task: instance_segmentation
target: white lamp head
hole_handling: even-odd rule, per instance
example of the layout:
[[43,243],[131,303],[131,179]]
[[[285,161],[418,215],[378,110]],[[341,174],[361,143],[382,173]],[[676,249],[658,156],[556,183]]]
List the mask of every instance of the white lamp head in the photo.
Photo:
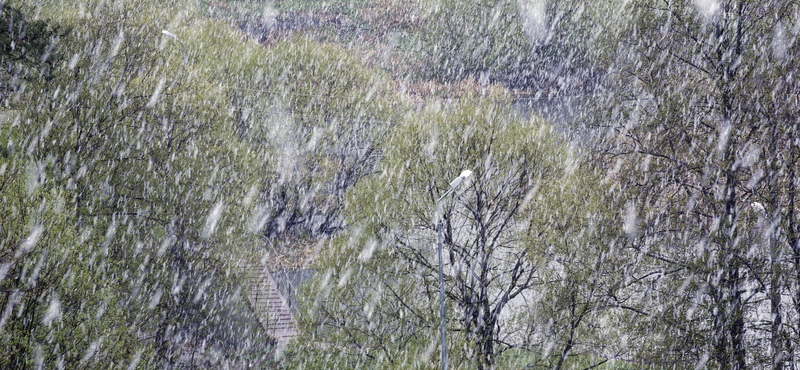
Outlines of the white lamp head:
[[161,33],[167,37],[177,40],[177,36],[174,34],[166,30],[162,30]]
[[465,178],[469,177],[472,173],[472,171],[468,170],[464,170],[459,176],[450,183],[450,187],[452,191],[454,189],[457,187],[462,183]]

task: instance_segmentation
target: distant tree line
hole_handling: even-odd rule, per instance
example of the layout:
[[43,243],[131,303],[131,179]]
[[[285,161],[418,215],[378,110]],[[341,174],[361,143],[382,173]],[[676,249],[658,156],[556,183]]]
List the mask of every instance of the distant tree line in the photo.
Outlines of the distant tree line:
[[[414,50],[424,61],[418,77],[442,81],[476,80],[475,90],[457,99],[430,99],[418,108],[396,90],[391,77],[364,64],[354,51],[297,36],[266,47],[248,42],[230,26],[205,18],[192,2],[44,1],[33,4],[9,0],[0,7],[0,198],[0,367],[151,368],[262,366],[268,368],[439,368],[437,215],[443,223],[448,348],[452,368],[795,369],[800,353],[800,225],[798,199],[800,85],[797,80],[800,5],[790,0],[671,1],[427,1]],[[283,242],[290,249],[300,244],[316,246],[315,277],[301,292],[301,336],[278,357],[242,291],[249,288],[241,269],[271,256],[264,246]],[[508,87],[589,92],[574,122],[556,129],[538,116],[526,117],[513,109]],[[434,203],[463,168],[475,172],[436,212]],[[182,44],[161,34],[162,28],[177,34]],[[562,131],[578,133],[572,143]]]

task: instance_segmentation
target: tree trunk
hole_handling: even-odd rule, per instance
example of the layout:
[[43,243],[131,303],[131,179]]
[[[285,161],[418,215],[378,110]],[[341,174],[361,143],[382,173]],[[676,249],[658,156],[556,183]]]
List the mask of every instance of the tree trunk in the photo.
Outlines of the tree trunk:
[[478,338],[477,348],[481,351],[478,356],[478,361],[477,368],[480,370],[491,369],[494,362],[493,354],[494,350],[494,342],[493,334],[496,324],[495,319],[490,318],[478,333]]
[[744,312],[742,300],[742,291],[740,287],[740,268],[738,263],[734,263],[734,265],[730,272],[731,277],[730,280],[732,321],[730,327],[731,345],[731,349],[733,356],[733,370],[743,370],[747,369],[746,364],[746,351],[744,339],[745,335],[745,329]]
[[[782,300],[781,293],[784,278],[781,263],[783,256],[781,245],[779,225],[774,219],[779,213],[781,208],[778,182],[778,177],[781,170],[781,161],[778,152],[778,143],[780,139],[779,126],[778,122],[770,120],[771,130],[769,145],[770,156],[769,161],[768,185],[769,209],[759,217],[764,217],[768,228],[767,232],[770,255],[770,281],[768,292],[770,303],[770,310],[772,319],[770,344],[771,354],[771,365],[773,370],[783,370],[786,359],[785,342],[783,323]],[[795,169],[789,169],[790,174]]]
[[772,278],[770,286],[770,300],[772,321],[771,326],[771,342],[772,366],[773,370],[784,370],[785,353],[783,346],[784,342],[783,337],[783,328],[781,306],[781,297],[779,288],[780,284],[779,277],[781,276],[776,262],[773,261]]
[[[784,218],[788,224],[785,229],[795,269],[795,280],[800,283],[800,229],[797,224],[795,211],[797,191],[796,170],[800,156],[800,143],[790,143],[790,155],[787,164],[787,178],[788,180],[786,184],[788,196],[787,216]],[[794,352],[796,347],[797,342],[795,337],[795,341],[788,341],[787,347],[787,352],[790,357],[788,360],[791,364],[792,369],[796,368]],[[797,317],[800,317],[800,287],[795,287],[794,301]],[[791,131],[790,138],[796,138],[798,133],[796,123]]]

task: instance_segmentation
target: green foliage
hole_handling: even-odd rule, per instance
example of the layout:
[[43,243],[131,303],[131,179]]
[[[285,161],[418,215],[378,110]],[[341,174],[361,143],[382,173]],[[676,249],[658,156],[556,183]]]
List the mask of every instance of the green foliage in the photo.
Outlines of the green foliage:
[[[108,243],[97,243],[87,238],[90,231],[75,229],[75,213],[68,204],[66,191],[41,184],[47,174],[41,165],[17,157],[0,160],[0,193],[4,205],[0,210],[0,246],[0,288],[4,310],[0,322],[0,346],[5,354],[0,364],[4,368],[25,368],[50,364],[120,364],[127,363],[136,350],[140,354],[148,349],[138,344],[136,329],[129,326],[125,319],[127,315],[120,292],[106,275],[115,271]],[[10,122],[4,122],[4,134],[8,134]]]
[[[658,362],[668,359],[686,367],[706,365],[727,369],[770,365],[774,369],[782,368],[796,352],[798,337],[786,334],[796,325],[796,307],[783,297],[800,297],[797,290],[785,282],[795,279],[799,264],[786,262],[798,254],[796,174],[798,159],[797,138],[797,82],[786,78],[797,73],[799,8],[795,1],[717,1],[709,8],[698,2],[632,2],[627,11],[631,16],[614,63],[617,71],[607,80],[608,92],[598,102],[604,106],[602,122],[616,122],[609,140],[616,163],[621,185],[642,227],[633,244],[639,251],[642,284],[633,289],[643,296],[636,308],[648,318],[639,321],[641,334],[654,338],[641,348],[640,358]],[[742,287],[759,285],[757,293]]]
[[[536,360],[540,367],[554,369],[583,368],[609,361],[608,353],[617,353],[611,359],[628,351],[629,331],[625,328],[631,317],[625,307],[635,301],[624,288],[630,272],[634,270],[638,263],[627,250],[629,237],[636,233],[634,220],[626,220],[627,215],[616,210],[614,198],[619,197],[619,190],[589,167],[588,163],[574,163],[578,167],[547,192],[540,192],[531,212],[541,216],[532,218],[530,228],[536,230],[527,244],[531,255],[541,267],[540,276],[546,283],[537,288],[537,297],[528,302],[529,311],[520,317],[522,324],[531,326],[537,335],[531,336],[530,346],[537,347],[543,356]],[[629,223],[621,228],[619,221],[621,217]],[[581,358],[576,364],[575,356]]]
[[[377,173],[358,184],[348,199],[346,211],[350,225],[348,232],[334,239],[318,261],[319,276],[304,292],[306,305],[302,323],[310,343],[324,343],[342,348],[344,354],[366,356],[372,366],[410,368],[431,366],[437,363],[438,289],[434,249],[436,234],[432,220],[436,199],[446,191],[441,187],[461,169],[468,168],[476,172],[464,190],[443,208],[449,271],[446,283],[448,306],[451,360],[454,367],[491,366],[495,355],[504,349],[496,336],[485,337],[479,329],[487,325],[496,325],[497,315],[505,309],[515,311],[506,301],[536,285],[536,262],[530,261],[524,246],[534,229],[529,227],[539,192],[549,192],[575,169],[563,144],[559,143],[550,127],[538,120],[524,121],[515,116],[498,94],[487,98],[472,98],[452,105],[434,106],[413,116],[392,131]],[[468,296],[465,292],[482,290],[484,298]],[[491,280],[472,280],[469,271],[476,276],[494,276]],[[492,311],[484,314],[482,298]],[[420,354],[410,358],[408,353]]]
[[[194,2],[44,0],[31,4],[15,0],[0,5],[0,343],[2,368],[85,367],[256,366],[271,361],[266,337],[247,302],[240,268],[263,255],[262,242],[327,236],[316,265],[318,277],[302,291],[301,337],[274,363],[283,368],[439,368],[436,220],[444,223],[448,348],[454,368],[651,368],[671,360],[674,368],[784,366],[798,350],[797,329],[800,264],[796,171],[800,158],[796,137],[798,5],[789,1],[725,1],[706,13],[693,2],[442,0],[411,4],[364,1],[304,2],[214,2],[230,19],[269,18],[277,11],[333,12],[347,20],[336,29],[258,46],[227,25],[205,19]],[[395,83],[348,48],[311,40],[352,40],[386,42],[387,53],[415,51],[418,59],[400,57],[423,78],[553,88],[593,86],[600,73],[612,72],[596,113],[615,130],[606,137],[616,167],[597,171],[543,122],[518,118],[499,89],[453,102],[431,102],[416,112],[395,90]],[[475,174],[443,203],[437,218],[436,201],[448,188],[446,183],[465,167]],[[179,36],[177,40],[162,35],[163,28]]]
[[517,86],[525,84],[532,74],[531,59],[534,45],[524,32],[518,5],[516,0],[507,0],[495,2],[488,2],[476,0],[425,1],[423,23],[419,30],[419,51],[425,67],[425,76],[441,81],[456,81],[468,78],[476,80],[497,81],[510,85]]
[[39,79],[49,79],[54,65],[61,60],[62,56],[58,48],[57,41],[68,33],[67,29],[58,25],[39,19],[32,19],[29,15],[31,8],[25,5],[18,5],[14,2],[0,6],[0,63],[3,67],[0,71],[0,102],[5,107],[15,102],[19,97],[15,95],[24,91],[26,84],[34,82]]
[[[646,369],[661,369],[661,367],[647,366],[619,360],[607,360],[603,358],[586,355],[573,355],[563,363],[563,369],[576,370],[594,369],[603,370],[623,370]],[[506,369],[529,369],[533,370],[542,369],[553,369],[553,364],[548,362],[547,358],[531,352],[522,350],[512,349],[505,352],[499,357],[497,368]]]
[[[51,75],[38,74],[38,65],[29,65],[28,76],[39,76],[29,84],[36,87],[19,94],[19,111],[8,111],[0,131],[4,146],[2,195],[10,207],[4,207],[2,230],[4,266],[10,266],[3,286],[2,306],[13,314],[4,329],[8,365],[14,367],[41,361],[72,367],[124,366],[133,361],[144,367],[163,367],[183,361],[211,365],[205,341],[224,351],[212,361],[232,363],[258,360],[254,345],[267,341],[245,301],[237,276],[237,254],[259,239],[246,228],[246,191],[256,183],[259,156],[236,133],[227,111],[225,91],[202,77],[206,68],[199,54],[190,55],[197,65],[186,64],[179,43],[162,37],[160,30],[175,21],[197,26],[197,33],[208,32],[207,24],[186,11],[185,3],[167,7],[152,2],[132,4],[99,2],[39,2],[38,15],[72,31],[59,40],[57,47],[65,58],[53,64]],[[17,251],[38,232],[41,236],[30,254],[16,255]],[[58,210],[52,220],[40,215],[51,209]],[[41,271],[37,281],[30,271]]]
[[[20,201],[8,203],[1,227],[9,276],[5,281],[9,292],[20,287],[22,275],[37,263],[52,266],[47,280],[40,279],[42,290],[4,295],[3,308],[28,307],[31,313],[8,322],[5,330],[10,364],[21,365],[51,356],[68,366],[124,363],[135,359],[143,367],[161,367],[185,363],[212,365],[211,360],[230,364],[263,362],[265,337],[245,300],[238,269],[260,245],[259,232],[274,233],[282,219],[294,230],[294,220],[322,215],[326,218],[319,230],[335,226],[345,191],[372,170],[386,131],[398,117],[398,102],[387,77],[369,70],[354,56],[338,47],[299,40],[279,44],[269,50],[242,41],[231,28],[201,19],[183,3],[163,7],[153,2],[134,4],[101,1],[77,2],[43,1],[36,8],[41,17],[72,31],[56,43],[64,58],[55,64],[47,85],[33,64],[25,72],[35,77],[36,89],[19,95],[20,110],[6,111],[0,137],[3,141],[3,197]],[[19,214],[54,202],[34,201],[35,192],[53,192],[65,220],[39,229],[78,238],[82,249],[41,237],[39,244],[47,247],[64,246],[67,258],[32,255],[26,259],[8,259],[38,224]],[[43,331],[53,323],[69,323],[82,319],[86,344],[53,334],[28,336],[18,322]],[[68,310],[76,298],[53,288],[64,279],[76,280],[77,291],[90,290],[99,297],[82,296],[81,310]],[[51,302],[61,302],[61,321],[40,318],[50,310]],[[203,342],[222,350],[222,356],[212,356]],[[162,36],[161,28],[177,34],[180,41]],[[91,320],[83,320],[87,312],[105,312]],[[125,333],[126,341],[109,341]],[[81,262],[69,268],[71,258]]]
[[369,69],[354,55],[337,46],[316,43],[303,38],[279,43],[260,53],[240,53],[236,64],[219,65],[216,75],[231,76],[228,84],[229,102],[238,135],[246,140],[249,145],[266,147],[271,159],[260,175],[270,180],[257,190],[259,204],[264,210],[258,227],[267,236],[330,233],[340,227],[344,193],[372,170],[387,132],[400,117],[406,104],[395,95],[389,76]]
[[625,1],[553,1],[507,0],[496,2],[473,0],[432,0],[422,2],[422,20],[418,28],[411,29],[411,33],[416,40],[416,52],[420,54],[422,77],[443,81],[456,81],[469,78],[480,81],[501,83],[505,86],[547,92],[591,90],[604,71],[612,67],[611,62],[626,21]]

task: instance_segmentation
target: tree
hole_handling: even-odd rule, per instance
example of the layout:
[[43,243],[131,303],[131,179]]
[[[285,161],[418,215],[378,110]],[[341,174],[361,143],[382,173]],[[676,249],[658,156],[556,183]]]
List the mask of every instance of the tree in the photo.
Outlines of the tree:
[[424,2],[423,9],[424,13],[417,42],[417,48],[424,62],[423,73],[426,77],[441,81],[458,81],[470,78],[484,84],[497,82],[516,87],[526,85],[533,71],[530,62],[532,44],[524,33],[516,1],[491,2],[467,0],[449,0]]
[[482,368],[493,367],[498,355],[511,348],[524,345],[516,327],[507,318],[528,312],[520,298],[541,288],[543,261],[527,245],[540,236],[533,220],[544,215],[536,212],[542,199],[559,187],[575,168],[567,149],[550,127],[539,120],[524,121],[516,116],[497,94],[487,98],[463,101],[429,109],[393,130],[377,173],[356,186],[347,201],[348,231],[333,241],[320,259],[319,276],[305,294],[306,307],[303,326],[312,339],[360,349],[352,355],[365,361],[391,364],[395,366],[416,366],[432,359],[409,357],[409,353],[432,353],[436,338],[438,298],[434,202],[446,189],[447,181],[462,169],[472,169],[475,173],[464,188],[443,205],[447,309],[448,315],[449,351],[454,364]]
[[[797,119],[788,112],[796,111],[798,83],[788,76],[796,75],[797,31],[797,5],[787,1],[756,2],[744,0],[701,3],[682,1],[637,2],[629,9],[632,17],[609,83],[601,120],[615,123],[606,137],[612,143],[609,153],[619,168],[625,168],[626,177],[619,176],[643,230],[637,237],[639,252],[652,271],[641,289],[662,298],[644,296],[639,310],[648,314],[649,329],[679,340],[661,342],[657,361],[674,358],[680,352],[689,366],[712,361],[722,369],[743,369],[768,362],[777,370],[795,356],[797,337],[787,333],[788,307],[782,299],[795,289],[786,281],[796,233],[796,176],[794,172]],[[758,312],[770,312],[769,318]]]
[[422,1],[422,15],[419,29],[416,35],[416,48],[423,61],[422,74],[427,78],[449,82],[471,78],[482,83],[500,83],[509,88],[516,88],[537,94],[535,99],[559,95],[570,97],[591,92],[609,67],[611,59],[605,52],[616,47],[624,22],[624,1],[571,1],[562,0],[550,1],[528,0],[491,2],[473,0]]
[[629,328],[633,306],[638,301],[627,288],[631,280],[639,271],[638,262],[629,251],[629,238],[626,232],[634,232],[631,225],[620,225],[620,213],[614,208],[621,193],[614,182],[607,181],[603,172],[591,168],[595,165],[577,156],[571,159],[575,167],[549,190],[540,191],[530,211],[533,215],[529,228],[534,231],[527,244],[531,258],[540,266],[539,274],[543,282],[526,301],[528,313],[519,317],[527,328],[523,333],[528,336],[521,342],[530,350],[540,355],[531,364],[534,368],[553,369],[576,368],[593,368],[608,362],[631,357],[630,343],[639,340]]
[[24,113],[30,95],[55,78],[54,68],[64,61],[56,42],[69,35],[61,25],[44,20],[31,21],[27,16],[29,8],[7,3],[2,9],[3,77],[2,93],[4,105],[17,110],[3,110],[0,138],[3,144],[0,156],[0,194],[3,200],[0,217],[0,304],[4,308],[0,320],[0,342],[5,354],[0,364],[4,368],[27,368],[48,363],[63,366],[67,364],[89,364],[90,360],[121,363],[136,352],[135,331],[125,324],[124,311],[112,301],[119,298],[118,291],[103,277],[110,267],[102,262],[108,250],[85,242],[85,238],[71,225],[75,220],[67,191],[46,185],[51,175],[48,160],[32,161],[22,145],[30,140],[24,127],[28,122]]
[[0,54],[0,59],[3,69],[0,73],[0,91],[2,91],[2,104],[7,107],[11,104],[14,96],[26,83],[35,83],[38,79],[50,80],[53,66],[64,57],[60,54],[57,47],[57,40],[67,34],[68,30],[58,25],[42,20],[31,19],[27,15],[30,11],[29,7],[12,4],[3,5],[0,9],[0,46],[3,50]]
[[267,146],[271,152],[269,165],[264,176],[268,178],[267,187],[259,190],[262,209],[260,229],[267,238],[276,239],[287,236],[331,234],[342,227],[341,213],[345,193],[363,177],[371,173],[380,154],[378,148],[388,131],[399,119],[400,113],[405,110],[403,102],[394,93],[388,75],[368,69],[354,54],[336,46],[321,44],[304,39],[295,39],[277,43],[264,53],[245,58],[236,66],[226,66],[221,75],[234,75],[230,102],[240,135],[255,144]]
[[[8,344],[10,366],[22,366],[39,359],[59,361],[68,367],[140,363],[159,368],[210,359],[207,342],[224,351],[216,360],[229,363],[256,360],[266,339],[238,289],[236,263],[243,244],[259,240],[245,229],[246,191],[257,182],[257,147],[237,137],[226,111],[224,90],[209,83],[200,48],[185,57],[200,65],[187,65],[179,47],[157,49],[161,26],[175,19],[191,23],[199,34],[222,29],[192,18],[182,2],[169,9],[153,2],[132,4],[96,2],[81,4],[48,1],[37,3],[36,14],[72,31],[65,36],[48,40],[65,58],[54,61],[48,73],[28,71],[37,89],[19,88],[17,109],[0,133],[6,147],[2,165],[5,186],[0,189],[11,202],[2,228],[4,273],[2,307],[24,313],[10,318],[6,338],[19,338]],[[68,332],[79,331],[83,340],[74,340]],[[30,271],[48,272],[37,280]],[[37,208],[58,210],[54,216]],[[31,248],[31,253],[13,252]],[[172,40],[161,39],[162,47]]]
[[626,2],[613,0],[598,1],[566,0],[545,1],[533,0],[518,0],[520,23],[531,44],[527,62],[528,74],[525,86],[548,97],[560,95],[564,97],[575,97],[585,93],[592,93],[605,72],[609,67],[611,58],[606,54],[615,49],[621,33],[624,28],[619,26],[627,23],[625,8]]

